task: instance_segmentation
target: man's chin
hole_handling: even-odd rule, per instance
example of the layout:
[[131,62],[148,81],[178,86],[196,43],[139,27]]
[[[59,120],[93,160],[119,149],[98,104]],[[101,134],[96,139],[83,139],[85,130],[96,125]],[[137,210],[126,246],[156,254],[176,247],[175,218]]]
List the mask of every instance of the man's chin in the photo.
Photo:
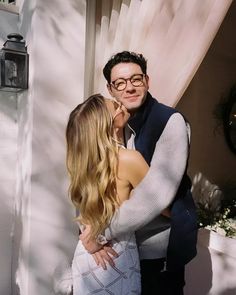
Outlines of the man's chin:
[[129,113],[132,113],[136,111],[142,104],[142,102],[133,102],[135,103],[130,103],[124,106],[127,108],[127,109]]

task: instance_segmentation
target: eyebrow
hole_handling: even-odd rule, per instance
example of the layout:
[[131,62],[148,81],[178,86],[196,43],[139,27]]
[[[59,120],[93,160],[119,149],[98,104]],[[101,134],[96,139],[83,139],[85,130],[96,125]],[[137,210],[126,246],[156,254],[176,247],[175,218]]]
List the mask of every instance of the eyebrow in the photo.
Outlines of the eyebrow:
[[129,78],[119,77],[115,79],[112,81],[110,82],[112,83],[119,79],[123,79],[126,80],[132,78],[133,76],[140,75],[146,75],[143,73],[134,73],[136,74],[132,74]]

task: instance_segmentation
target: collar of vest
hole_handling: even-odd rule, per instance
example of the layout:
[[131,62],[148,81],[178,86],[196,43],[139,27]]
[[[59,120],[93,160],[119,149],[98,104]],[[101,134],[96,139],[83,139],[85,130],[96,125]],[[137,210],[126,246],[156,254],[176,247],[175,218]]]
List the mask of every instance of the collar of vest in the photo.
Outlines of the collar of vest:
[[146,120],[155,101],[155,100],[148,91],[147,93],[147,96],[143,104],[137,111],[129,120],[128,123],[132,129],[136,132],[141,128]]

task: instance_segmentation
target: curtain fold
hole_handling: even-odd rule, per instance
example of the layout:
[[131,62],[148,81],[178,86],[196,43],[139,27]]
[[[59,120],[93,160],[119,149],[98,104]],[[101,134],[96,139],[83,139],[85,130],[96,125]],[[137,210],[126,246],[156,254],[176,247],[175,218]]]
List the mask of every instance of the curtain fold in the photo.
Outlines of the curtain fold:
[[202,1],[196,0],[117,0],[110,1],[106,0],[97,1],[96,34],[94,42],[95,46],[95,56],[94,87],[90,92],[99,92],[104,95],[108,96],[102,72],[104,65],[111,55],[123,50],[129,50],[141,53],[148,59],[148,73],[150,77],[150,90],[155,97],[160,101],[172,106],[176,105],[186,89],[197,70],[212,42],[233,0],[206,0]]

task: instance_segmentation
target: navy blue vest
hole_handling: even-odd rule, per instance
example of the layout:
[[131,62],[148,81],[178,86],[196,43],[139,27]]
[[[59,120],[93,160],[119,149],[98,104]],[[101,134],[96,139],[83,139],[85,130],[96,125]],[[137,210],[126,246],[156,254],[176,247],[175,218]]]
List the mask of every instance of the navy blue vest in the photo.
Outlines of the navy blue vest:
[[[166,260],[168,270],[174,270],[184,266],[187,263],[196,255],[197,229],[197,219],[195,207],[190,190],[191,188],[191,182],[185,170],[184,175],[177,193],[173,202],[170,206],[171,212],[171,228]],[[135,143],[135,148],[143,155],[149,166],[155,149],[156,143],[161,135],[171,115],[177,112],[176,110],[160,103],[148,93],[144,103],[133,117],[129,121],[129,125],[136,132]]]

